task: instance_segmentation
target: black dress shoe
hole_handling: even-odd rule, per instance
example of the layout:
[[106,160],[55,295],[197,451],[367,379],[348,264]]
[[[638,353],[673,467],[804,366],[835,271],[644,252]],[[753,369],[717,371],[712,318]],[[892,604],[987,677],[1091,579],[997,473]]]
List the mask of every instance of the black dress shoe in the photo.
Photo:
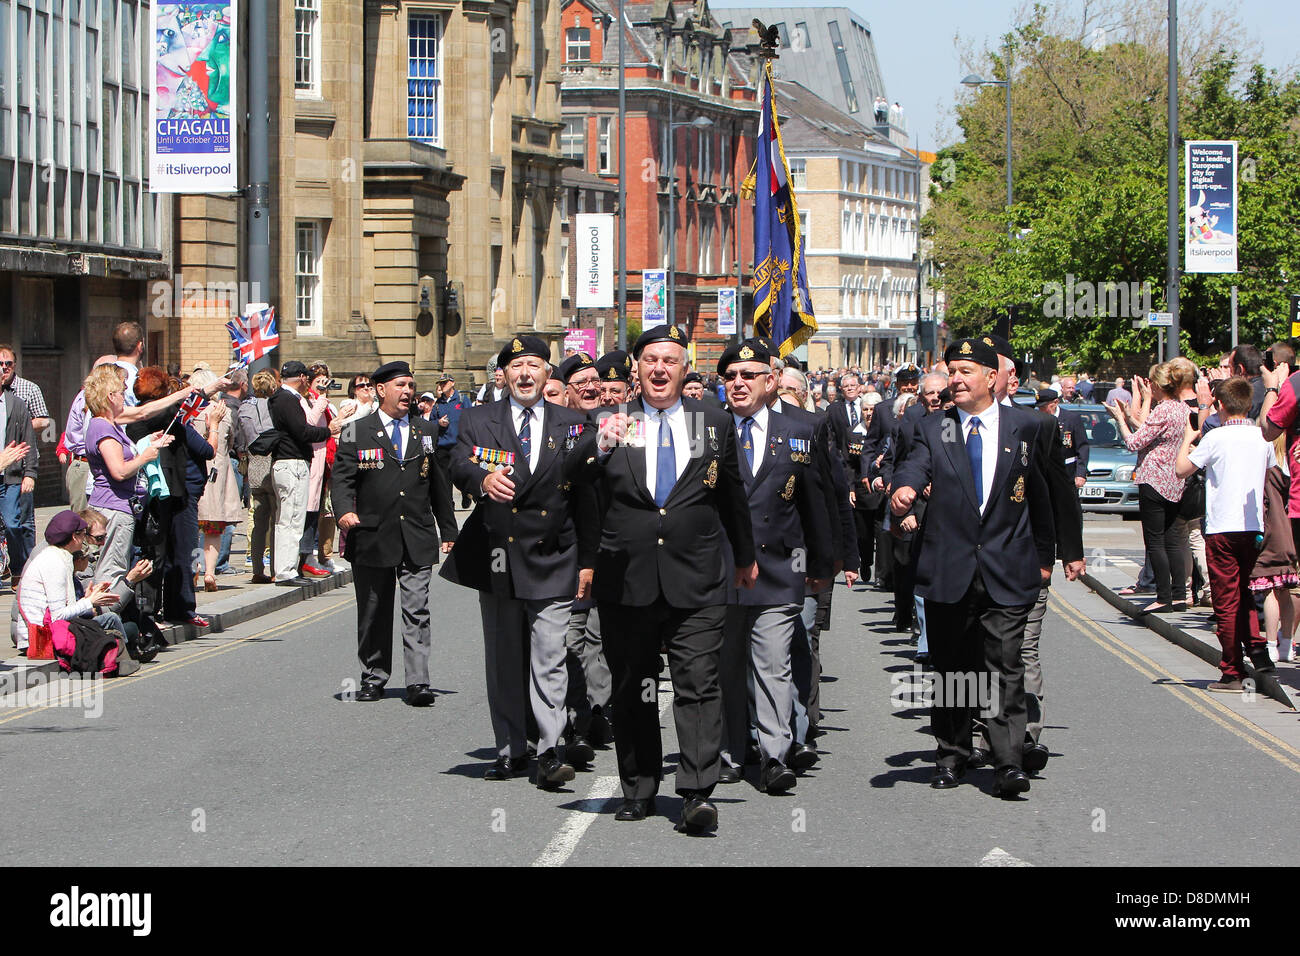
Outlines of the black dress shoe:
[[918,653],[914,655],[914,663],[915,663],[924,667],[931,665],[931,655],[927,652],[923,653]]
[[778,761],[773,760],[768,762],[761,772],[759,778],[759,791],[770,793],[782,793],[795,787],[797,781],[796,774]]
[[384,695],[384,685],[373,681],[363,681],[360,687],[354,697],[354,701],[365,702],[373,702],[381,700]]
[[560,760],[557,755],[555,749],[551,748],[538,757],[537,787],[544,789],[556,789],[563,783],[574,779],[576,775],[573,766]]
[[482,778],[486,780],[502,781],[507,780],[526,772],[529,759],[525,756],[509,758],[498,757]]
[[715,805],[705,797],[695,794],[686,798],[683,805],[682,816],[676,828],[679,832],[696,833],[702,833],[715,827],[717,823],[717,810]]
[[1024,770],[1030,773],[1037,773],[1044,769],[1048,762],[1050,752],[1046,746],[1036,743],[1027,742],[1024,749],[1022,761]]
[[620,822],[633,822],[643,820],[648,816],[657,814],[654,797],[645,800],[631,799],[625,799],[613,818]]
[[973,748],[967,762],[967,766],[971,769],[977,769],[988,764],[990,759],[989,752],[981,748]]
[[434,693],[428,684],[417,684],[407,686],[405,701],[408,705],[416,707],[425,707],[430,706],[434,703],[436,698]]
[[1005,799],[1012,799],[1019,794],[1026,792],[1030,789],[1030,780],[1022,770],[1012,767],[1003,767],[996,772],[993,791],[993,795]]
[[718,782],[721,784],[734,784],[740,782],[742,778],[741,771],[737,768],[725,763],[723,763],[719,772],[719,777]]
[[565,756],[566,761],[576,767],[587,767],[595,757],[595,750],[591,743],[581,735],[574,734],[566,739]]
[[796,742],[792,746],[787,756],[787,765],[797,771],[805,771],[813,767],[818,761],[820,756],[813,747]]
[[930,786],[934,789],[949,789],[957,787],[961,778],[966,774],[964,768],[956,769],[944,766],[936,768],[931,780]]

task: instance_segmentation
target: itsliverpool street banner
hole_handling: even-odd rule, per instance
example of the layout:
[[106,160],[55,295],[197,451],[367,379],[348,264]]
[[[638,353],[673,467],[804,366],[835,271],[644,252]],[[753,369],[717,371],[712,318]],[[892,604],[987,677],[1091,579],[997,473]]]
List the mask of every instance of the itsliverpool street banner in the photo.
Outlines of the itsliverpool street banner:
[[1185,210],[1185,273],[1237,273],[1238,226],[1237,219],[1237,143],[1233,141],[1190,141],[1185,144],[1186,169]]
[[190,2],[186,0],[154,0],[150,8],[150,27],[155,40],[151,65],[155,81],[149,128],[150,190],[156,193],[215,193],[237,191],[237,157],[236,128],[232,118],[236,97],[237,2]]
[[576,258],[578,274],[576,308],[612,308],[614,304],[613,271],[614,241],[614,214],[577,214],[575,218]]

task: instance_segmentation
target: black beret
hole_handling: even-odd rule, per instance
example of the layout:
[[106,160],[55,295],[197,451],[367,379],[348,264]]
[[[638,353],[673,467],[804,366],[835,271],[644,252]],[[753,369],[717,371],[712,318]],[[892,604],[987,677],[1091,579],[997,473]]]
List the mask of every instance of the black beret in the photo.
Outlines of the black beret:
[[677,326],[660,325],[643,331],[634,344],[632,354],[634,358],[638,358],[645,347],[651,344],[665,341],[672,342],[686,348],[689,342],[689,336]]
[[1042,388],[1037,391],[1034,405],[1037,407],[1045,405],[1058,400],[1060,396],[1058,392],[1049,388]]
[[896,381],[918,381],[920,376],[920,371],[915,365],[909,364],[895,370],[894,375]]
[[596,366],[601,381],[616,381],[631,382],[631,359],[627,352],[620,350],[612,350],[604,355],[597,361]]
[[704,384],[704,378],[698,371],[692,371],[685,376],[684,383],[685,384],[697,383]]
[[750,339],[738,344],[732,344],[724,351],[717,364],[717,370],[720,375],[733,363],[750,361],[763,363],[770,366],[771,358],[771,352],[761,344],[762,340],[756,339]]
[[590,354],[580,351],[563,360],[558,367],[557,376],[566,383],[578,372],[588,368],[595,367],[596,363]]
[[514,359],[525,356],[536,356],[549,363],[550,357],[550,348],[544,340],[536,336],[524,334],[513,337],[501,350],[497,357],[497,366],[503,369]]
[[993,348],[997,354],[1013,360],[1016,358],[1012,347],[1009,341],[1003,337],[994,333],[985,333],[979,337],[981,341]]
[[946,363],[958,360],[970,360],[996,371],[999,367],[999,353],[982,337],[977,339],[963,339],[949,345],[944,354],[944,359]]
[[403,376],[413,376],[408,363],[404,361],[394,361],[381,366],[370,375],[371,383],[378,384]]
[[770,356],[775,357],[779,357],[779,348],[768,338],[760,336],[753,336],[746,340],[751,346],[756,345],[760,346],[767,351]]

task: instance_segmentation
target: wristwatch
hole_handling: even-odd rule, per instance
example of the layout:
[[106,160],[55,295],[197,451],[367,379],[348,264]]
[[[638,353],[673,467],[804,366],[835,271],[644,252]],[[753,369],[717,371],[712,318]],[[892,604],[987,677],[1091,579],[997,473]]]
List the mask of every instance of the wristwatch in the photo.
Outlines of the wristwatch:
[[1266,387],[1266,395],[1268,392],[1272,392],[1277,395],[1280,395],[1278,387],[1274,386]]

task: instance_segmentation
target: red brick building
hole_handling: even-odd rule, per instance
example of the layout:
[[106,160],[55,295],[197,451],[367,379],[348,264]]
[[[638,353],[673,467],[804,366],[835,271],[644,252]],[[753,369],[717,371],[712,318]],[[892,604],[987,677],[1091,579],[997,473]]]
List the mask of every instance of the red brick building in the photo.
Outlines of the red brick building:
[[[627,254],[628,318],[633,325],[641,321],[641,271],[669,267],[669,155],[672,151],[676,175],[675,276],[670,277],[675,322],[690,332],[699,366],[708,370],[724,348],[726,337],[717,334],[717,288],[740,286],[740,313],[748,332],[753,264],[753,201],[739,201],[738,188],[751,167],[758,120],[756,61],[745,52],[746,31],[725,32],[703,1],[692,3],[657,2],[625,4]],[[613,5],[600,0],[569,0],[561,4],[563,153],[587,173],[618,185],[618,44]],[[702,129],[687,124],[705,116],[712,125]],[[596,327],[584,314],[581,326]]]

